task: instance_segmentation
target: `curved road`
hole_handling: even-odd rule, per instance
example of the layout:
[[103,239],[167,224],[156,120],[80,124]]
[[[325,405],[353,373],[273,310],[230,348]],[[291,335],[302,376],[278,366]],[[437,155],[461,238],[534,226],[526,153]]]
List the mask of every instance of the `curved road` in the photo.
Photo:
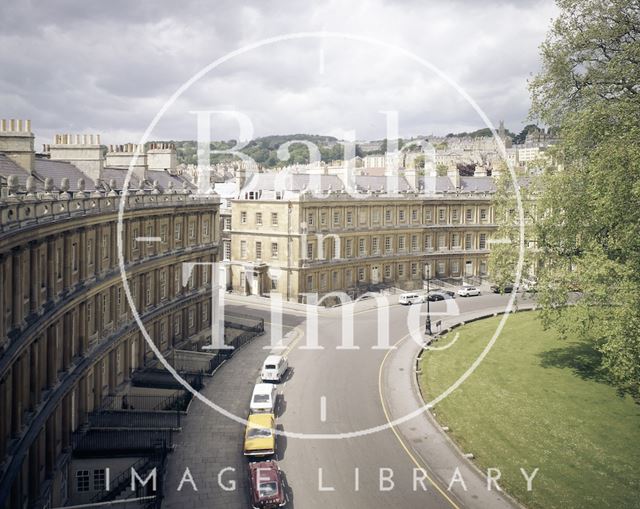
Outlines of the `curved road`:
[[[425,414],[421,413],[400,426],[358,436],[338,439],[278,437],[278,459],[290,488],[290,506],[304,509],[393,507],[404,508],[513,508],[516,504],[495,491],[487,493],[485,480],[454,448]],[[414,386],[413,357],[419,348],[407,335],[412,327],[407,325],[408,314],[419,312],[418,306],[407,307],[391,304],[383,309],[388,315],[390,345],[398,343],[395,349],[375,349],[378,339],[378,313],[373,298],[353,306],[354,348],[342,348],[341,307],[318,312],[318,348],[308,348],[314,336],[306,333],[305,317],[292,306],[287,306],[283,320],[285,332],[290,331],[289,360],[291,368],[287,380],[279,385],[278,427],[291,434],[346,434],[387,425],[389,421],[420,407]],[[243,426],[221,415],[197,401],[185,420],[183,431],[177,439],[177,451],[170,456],[165,507],[177,507],[189,504],[194,507],[248,507],[245,467],[242,451]],[[217,372],[204,391],[205,395],[239,417],[246,417],[251,390],[269,347],[268,334],[242,349]],[[467,299],[455,298],[455,308],[439,317],[445,323],[459,321],[487,310],[497,311],[505,307],[509,296],[485,295]],[[254,299],[230,298],[229,309],[241,304],[242,310],[269,320],[268,304]],[[198,484],[198,493],[187,486],[180,492],[175,491],[187,465]],[[223,490],[215,478],[224,467],[235,468],[223,478],[237,480],[236,490]],[[456,482],[450,492],[447,488],[457,466],[467,486],[467,492]],[[432,313],[445,313],[445,303],[431,303]]]

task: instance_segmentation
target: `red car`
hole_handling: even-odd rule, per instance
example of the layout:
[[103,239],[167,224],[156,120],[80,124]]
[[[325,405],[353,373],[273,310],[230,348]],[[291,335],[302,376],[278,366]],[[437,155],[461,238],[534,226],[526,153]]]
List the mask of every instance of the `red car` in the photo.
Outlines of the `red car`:
[[249,472],[251,495],[251,503],[253,509],[272,509],[285,506],[287,502],[284,486],[283,475],[275,461],[269,460],[269,461],[255,462],[249,463]]

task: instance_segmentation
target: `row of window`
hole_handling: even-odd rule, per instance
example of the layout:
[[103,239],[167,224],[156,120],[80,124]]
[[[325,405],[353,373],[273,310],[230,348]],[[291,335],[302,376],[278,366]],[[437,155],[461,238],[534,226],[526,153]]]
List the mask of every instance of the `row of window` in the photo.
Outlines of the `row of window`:
[[[474,238],[473,234],[469,233],[462,235],[459,233],[450,233],[450,244],[447,244],[447,238],[446,234],[442,234],[438,235],[438,250],[451,249],[461,249],[470,250],[474,249]],[[419,235],[410,235],[410,246],[407,245],[408,238],[404,235],[396,236],[397,251],[401,253],[406,252],[409,248],[413,252],[419,252],[421,249]],[[316,256],[323,259],[327,251],[320,253],[315,251],[322,245],[314,242],[308,242],[306,254],[308,259],[314,259]],[[380,247],[381,237],[371,237],[370,248],[371,255],[382,255]],[[394,250],[394,236],[384,236],[384,254],[393,254]],[[368,254],[367,247],[367,239],[363,238],[358,238],[357,251],[358,256],[365,256]],[[354,256],[354,240],[349,238],[344,241],[345,246],[344,253],[347,258]],[[430,234],[424,236],[423,245],[423,250],[428,251],[433,250],[433,236]],[[478,249],[487,249],[487,233],[480,233],[478,236]],[[334,240],[334,258],[340,258],[340,243]]]
[[[463,235],[455,232],[450,234],[450,240],[445,233],[437,236],[438,250],[450,249],[454,250],[459,249],[470,250],[474,249],[474,234],[468,233]],[[421,251],[420,236],[416,234],[409,237],[402,235],[396,237],[397,252],[401,253],[409,251],[416,252]],[[323,259],[332,252],[325,243],[307,242],[306,249],[306,258],[311,260],[316,258]],[[382,254],[380,247],[381,237],[371,237],[370,248],[370,253],[374,256]],[[349,258],[354,256],[354,240],[349,238],[344,240],[344,257]],[[383,238],[384,244],[384,254],[394,254],[394,236],[386,236]],[[367,256],[367,239],[359,238],[357,246],[357,256]],[[264,259],[263,241],[255,241],[254,257],[259,260]],[[430,233],[424,236],[423,247],[424,251],[433,251],[433,237]],[[240,240],[240,258],[244,259],[248,258],[248,240]],[[487,249],[487,233],[479,233],[478,238],[478,249]],[[279,251],[278,242],[270,242],[270,258],[278,258]],[[333,248],[334,258],[341,258],[340,239],[334,239]],[[223,245],[225,259],[231,259],[231,243],[226,241]],[[322,247],[322,252],[317,251]],[[407,240],[411,242],[407,246]]]
[[[182,241],[182,230],[183,224],[177,221],[174,226],[174,241]],[[167,233],[168,233],[168,224],[161,224],[159,235],[161,243],[166,243],[168,239]],[[196,239],[196,224],[193,220],[188,223],[188,239],[192,240]],[[148,240],[154,238],[154,230],[153,225],[147,225],[146,229],[147,245],[151,245],[154,240]],[[209,220],[202,220],[202,233],[205,238],[209,236]],[[137,239],[139,231],[137,227],[133,227],[132,244],[133,242],[132,249],[137,249]]]
[[[263,241],[255,241],[255,259],[263,259]],[[246,259],[248,255],[248,245],[246,240],[240,240],[240,258]],[[277,242],[270,242],[270,250],[271,258],[278,258],[279,252],[279,246]],[[226,243],[224,247],[226,248]],[[229,248],[230,250],[230,243]]]
[[[384,223],[392,223],[394,219],[394,210],[390,208],[384,208]],[[464,217],[466,222],[470,223],[474,221],[475,216],[473,207],[464,209]],[[457,208],[452,208],[450,218],[453,223],[460,222],[461,210]],[[354,212],[348,209],[345,213],[345,219],[347,226],[354,226]],[[332,224],[335,226],[341,226],[341,211],[333,211],[332,216]],[[358,211],[359,224],[367,224],[368,214],[368,209]],[[403,223],[407,222],[408,214],[404,209],[399,209],[397,212],[398,223]],[[380,223],[380,209],[374,207],[371,211],[371,219],[373,223]],[[306,217],[308,226],[314,226],[316,215],[315,211],[308,211]],[[319,223],[323,226],[327,225],[328,212],[320,210],[319,215]],[[479,208],[479,221],[487,221],[489,212],[487,208]],[[416,223],[419,221],[419,209],[415,208],[410,211],[411,222]],[[447,210],[444,208],[438,208],[438,222],[445,222]],[[424,212],[424,222],[433,222],[432,209],[426,209]]]
[[[344,286],[340,282],[340,271],[336,270],[330,272],[331,285],[329,289],[329,272],[322,272],[317,275],[307,273],[306,280],[306,289],[334,290],[352,286],[357,282],[361,283],[378,282],[383,278],[389,280],[396,278],[401,279],[405,278],[420,279],[424,277],[431,277],[431,265],[422,266],[417,262],[409,263],[384,264],[381,271],[379,266],[351,268],[344,269]],[[452,276],[461,276],[464,267],[464,274],[470,276],[475,274],[473,261],[465,261],[464,266],[460,260],[450,260],[449,269],[447,273],[447,262],[441,260],[435,262],[435,275],[439,277]],[[478,270],[479,275],[487,275],[487,260],[480,260]]]
[[[271,212],[270,215],[270,224],[275,227],[279,225],[278,214],[277,212]],[[258,227],[263,225],[263,212],[255,212],[255,223]],[[247,224],[247,211],[240,211],[240,224]]]
[[[464,211],[458,208],[450,208],[450,223],[460,223],[463,212],[465,223],[473,223],[476,219],[474,208],[465,208]],[[319,225],[328,226],[329,212],[321,210],[318,215],[315,211],[308,211],[306,215],[306,226],[313,227],[316,223],[316,218],[319,214]],[[480,222],[487,222],[489,218],[489,207],[483,207],[478,209],[478,217]],[[342,226],[342,211],[332,211],[332,226]],[[389,224],[394,222],[394,210],[387,207],[384,211],[384,223]],[[441,223],[447,222],[447,208],[437,208],[437,220]],[[380,208],[372,208],[371,213],[371,221],[375,224],[380,223],[381,212]],[[354,226],[354,211],[348,210],[344,213],[346,226]],[[406,223],[409,216],[404,209],[398,209],[397,213],[398,223]],[[263,226],[265,219],[263,212],[255,212],[254,221],[255,226]],[[368,209],[359,211],[359,225],[367,224],[368,216]],[[419,223],[419,209],[415,208],[410,211],[411,223]],[[273,211],[270,215],[270,226],[278,226],[278,213]],[[424,222],[433,222],[432,209],[424,210]],[[248,224],[248,211],[240,211],[240,224]],[[225,223],[225,229],[231,229],[227,227]]]

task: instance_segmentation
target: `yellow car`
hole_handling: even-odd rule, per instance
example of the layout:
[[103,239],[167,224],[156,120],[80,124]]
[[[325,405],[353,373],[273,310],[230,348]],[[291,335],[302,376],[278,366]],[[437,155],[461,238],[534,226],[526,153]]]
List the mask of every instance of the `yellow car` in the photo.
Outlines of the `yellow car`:
[[249,415],[248,422],[245,433],[244,452],[244,456],[268,456],[275,453],[275,433],[274,435],[275,422],[274,415],[267,413],[259,413]]

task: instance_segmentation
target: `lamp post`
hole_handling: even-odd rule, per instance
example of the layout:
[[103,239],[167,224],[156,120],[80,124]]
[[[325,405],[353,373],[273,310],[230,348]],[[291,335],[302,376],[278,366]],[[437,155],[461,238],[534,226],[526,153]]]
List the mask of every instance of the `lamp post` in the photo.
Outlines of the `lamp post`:
[[431,324],[430,309],[430,301],[429,297],[430,289],[430,278],[431,268],[428,264],[427,277],[427,315],[425,325],[425,334],[431,336],[432,334]]

